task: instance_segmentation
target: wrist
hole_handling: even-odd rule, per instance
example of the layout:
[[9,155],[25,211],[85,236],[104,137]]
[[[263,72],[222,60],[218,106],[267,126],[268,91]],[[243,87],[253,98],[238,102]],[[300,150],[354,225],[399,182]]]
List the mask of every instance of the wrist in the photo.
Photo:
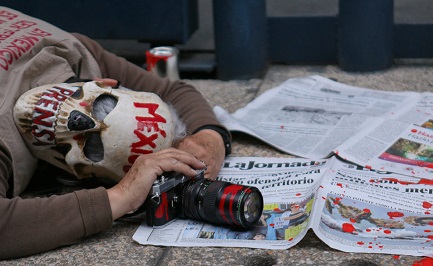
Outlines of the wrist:
[[107,192],[112,213],[112,217],[113,221],[119,218],[130,211],[126,208],[130,204],[126,202],[122,202],[124,201],[126,197],[122,196],[122,194],[119,190],[117,186],[115,186],[107,190]]

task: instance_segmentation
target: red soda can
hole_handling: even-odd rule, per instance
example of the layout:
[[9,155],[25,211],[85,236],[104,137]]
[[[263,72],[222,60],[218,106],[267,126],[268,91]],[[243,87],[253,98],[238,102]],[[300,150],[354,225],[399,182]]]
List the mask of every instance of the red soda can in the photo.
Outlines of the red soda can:
[[175,47],[167,46],[159,46],[161,47],[156,47],[146,51],[146,56],[147,70],[163,78],[166,77],[173,81],[179,80],[178,59],[179,50]]

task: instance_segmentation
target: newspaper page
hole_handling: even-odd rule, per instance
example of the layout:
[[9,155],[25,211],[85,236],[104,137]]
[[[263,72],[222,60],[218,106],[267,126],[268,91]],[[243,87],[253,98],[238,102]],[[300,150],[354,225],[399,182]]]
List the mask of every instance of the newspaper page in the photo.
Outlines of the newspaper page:
[[369,120],[369,125],[350,138],[344,143],[335,149],[334,153],[344,159],[371,169],[394,172],[415,177],[433,179],[433,132],[430,128],[426,128],[402,121],[386,118],[373,118]]
[[411,177],[383,171],[374,171],[370,169],[335,160],[332,164],[331,168],[325,175],[321,186],[318,192],[314,208],[315,214],[312,219],[312,227],[317,236],[328,245],[333,248],[347,252],[378,253],[420,256],[433,256],[433,181]]
[[309,225],[315,194],[319,187],[322,178],[325,172],[329,167],[329,159],[314,160],[297,158],[232,157],[227,157],[216,179],[238,184],[258,187],[264,198],[264,210],[261,218],[255,226],[248,230],[241,230],[225,226],[217,226],[195,220],[178,219],[160,230],[147,226],[145,222],[139,227],[133,237],[136,242],[145,245],[180,246],[210,246],[264,248],[269,249],[287,249],[297,244],[305,235],[310,227]]
[[403,121],[427,128],[433,128],[433,93],[424,92],[419,94],[418,101],[415,105],[411,105],[403,106],[394,114],[395,119]]
[[246,106],[231,114],[227,113],[223,108],[216,106],[214,111],[220,120],[229,130],[244,132],[260,139],[272,146],[284,152],[306,158],[326,158],[339,145],[365,125],[367,117],[376,117],[396,112],[402,106],[416,105],[417,93],[411,92],[391,92],[374,90],[342,84],[320,76],[307,77],[290,79],[278,86],[262,94]]

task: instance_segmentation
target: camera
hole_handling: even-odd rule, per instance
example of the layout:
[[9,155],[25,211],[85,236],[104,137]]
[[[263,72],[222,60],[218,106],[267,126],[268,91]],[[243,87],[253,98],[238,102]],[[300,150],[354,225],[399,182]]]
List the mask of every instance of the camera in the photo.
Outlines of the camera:
[[245,186],[217,180],[211,180],[204,178],[204,170],[198,170],[196,176],[188,177],[176,172],[167,172],[158,177],[154,183],[144,205],[146,213],[146,221],[147,225],[155,227],[164,227],[177,218],[186,218],[199,220],[218,225],[228,225],[243,228],[248,228],[258,221],[263,211],[263,198],[261,192],[255,187]]

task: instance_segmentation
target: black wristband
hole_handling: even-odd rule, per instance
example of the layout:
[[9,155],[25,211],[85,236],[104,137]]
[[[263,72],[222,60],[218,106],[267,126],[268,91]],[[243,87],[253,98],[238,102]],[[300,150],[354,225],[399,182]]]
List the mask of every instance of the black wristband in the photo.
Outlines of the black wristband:
[[205,129],[210,129],[218,132],[222,137],[224,143],[225,151],[225,156],[231,154],[231,136],[229,132],[225,129],[219,126],[211,125],[207,125],[201,127],[194,132],[195,133]]

